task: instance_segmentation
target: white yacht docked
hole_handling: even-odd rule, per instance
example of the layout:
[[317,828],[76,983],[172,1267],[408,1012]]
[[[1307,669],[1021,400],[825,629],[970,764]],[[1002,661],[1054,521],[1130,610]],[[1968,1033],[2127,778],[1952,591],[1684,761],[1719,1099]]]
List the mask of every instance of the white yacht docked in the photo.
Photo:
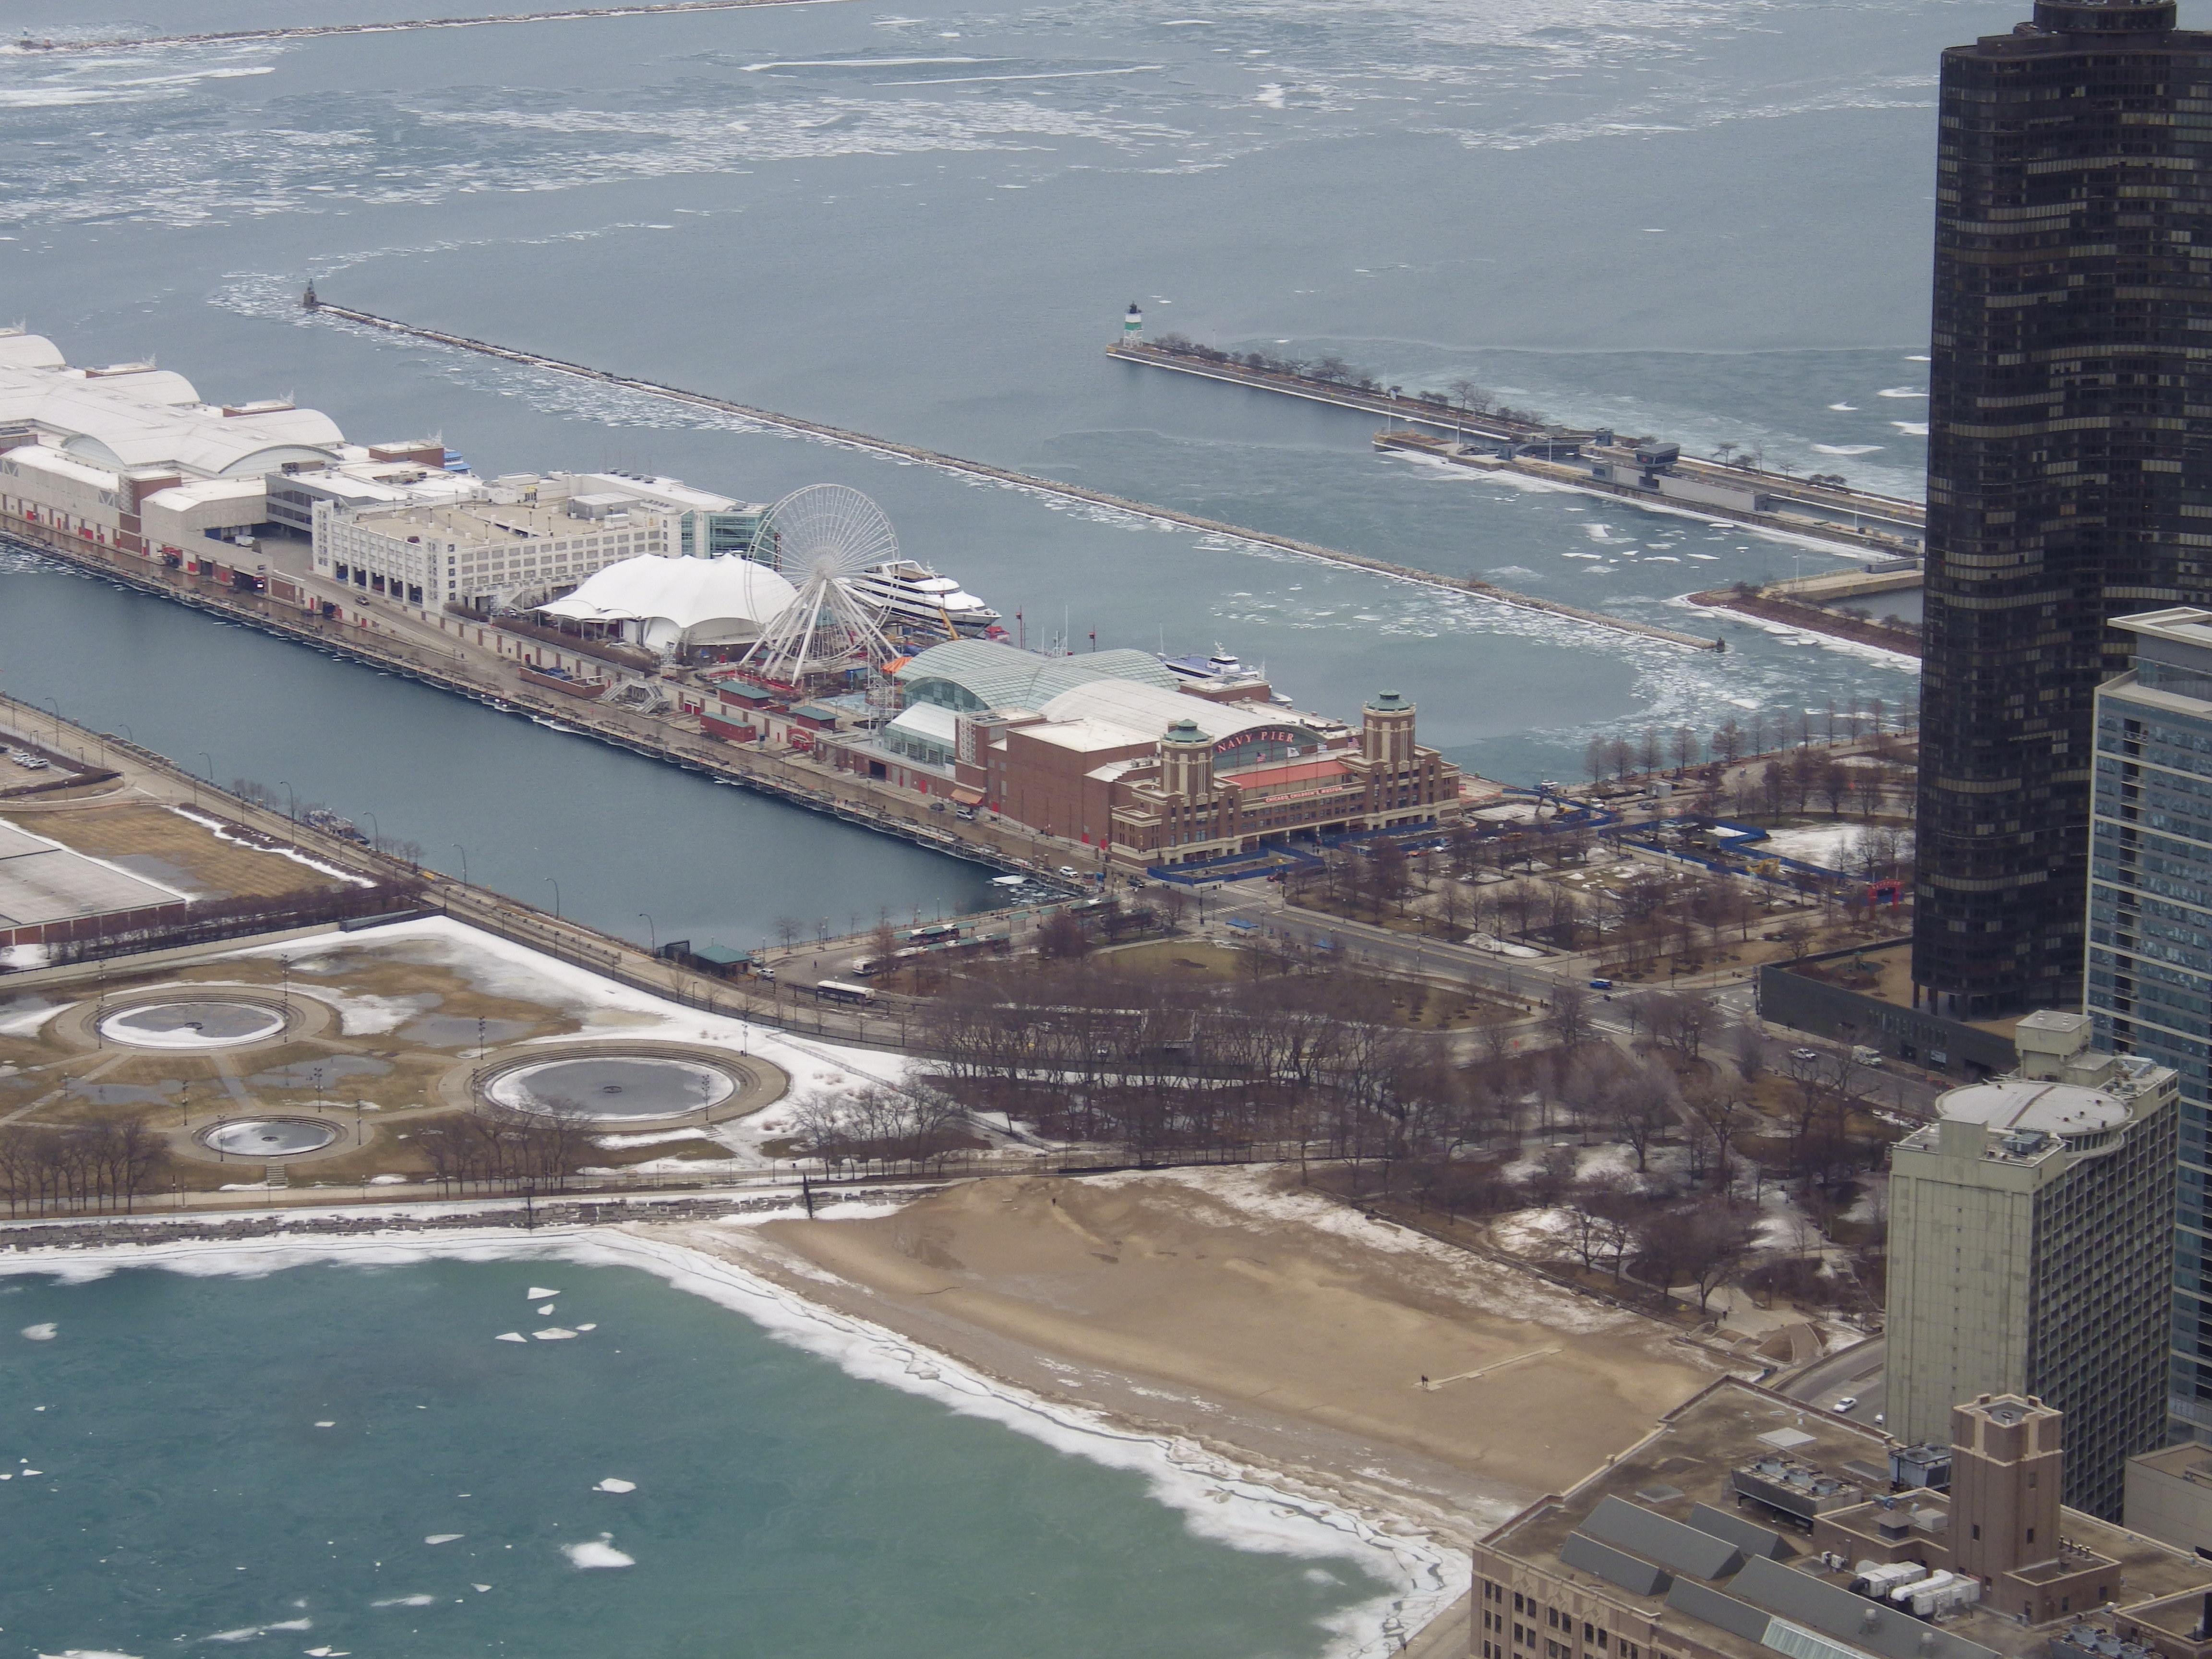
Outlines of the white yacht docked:
[[846,580],[850,591],[863,602],[882,607],[894,623],[970,635],[988,635],[1000,624],[1000,614],[975,596],[962,590],[957,582],[915,560],[901,558],[871,564]]

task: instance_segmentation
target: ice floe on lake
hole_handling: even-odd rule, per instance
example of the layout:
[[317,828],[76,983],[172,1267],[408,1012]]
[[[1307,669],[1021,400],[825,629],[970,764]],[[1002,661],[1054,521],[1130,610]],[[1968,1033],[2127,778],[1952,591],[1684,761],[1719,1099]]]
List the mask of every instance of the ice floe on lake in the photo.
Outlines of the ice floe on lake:
[[611,1534],[603,1533],[597,1540],[581,1542],[562,1547],[562,1552],[575,1567],[581,1570],[598,1570],[626,1568],[635,1565],[635,1559],[611,1545]]

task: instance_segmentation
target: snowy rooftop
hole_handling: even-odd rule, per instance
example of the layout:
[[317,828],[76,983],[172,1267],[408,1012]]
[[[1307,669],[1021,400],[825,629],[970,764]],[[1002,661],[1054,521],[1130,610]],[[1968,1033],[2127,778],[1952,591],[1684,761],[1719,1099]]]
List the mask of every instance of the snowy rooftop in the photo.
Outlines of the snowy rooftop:
[[141,364],[118,365],[108,370],[67,368],[58,349],[40,337],[11,331],[0,337],[0,423],[30,425],[59,441],[58,447],[87,465],[115,469],[170,466],[203,477],[264,472],[288,460],[327,459],[343,443],[343,434],[328,416],[276,401],[218,407],[203,403],[192,385],[180,375]]

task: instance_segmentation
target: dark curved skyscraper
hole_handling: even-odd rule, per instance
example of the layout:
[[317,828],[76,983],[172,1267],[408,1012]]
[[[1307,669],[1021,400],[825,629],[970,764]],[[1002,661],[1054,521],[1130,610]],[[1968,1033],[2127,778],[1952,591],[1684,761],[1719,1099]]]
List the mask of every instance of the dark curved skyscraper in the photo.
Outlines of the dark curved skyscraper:
[[2127,668],[2129,644],[2106,627],[2113,616],[2206,600],[2212,555],[2212,33],[2178,30],[2173,0],[2037,0],[2033,21],[1942,55],[1929,431],[1928,558],[1914,981],[1939,1012],[1972,1018],[2081,1004],[2094,692],[2101,678]]

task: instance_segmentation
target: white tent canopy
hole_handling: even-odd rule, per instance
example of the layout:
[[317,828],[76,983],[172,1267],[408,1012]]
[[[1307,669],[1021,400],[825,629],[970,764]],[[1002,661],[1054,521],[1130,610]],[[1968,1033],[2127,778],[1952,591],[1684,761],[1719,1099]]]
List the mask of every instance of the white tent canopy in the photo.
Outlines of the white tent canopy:
[[623,639],[656,651],[687,647],[743,643],[757,638],[767,623],[786,610],[797,597],[793,584],[764,565],[735,556],[709,559],[647,554],[625,560],[599,571],[568,595],[538,608],[538,615],[577,622],[620,625]]

